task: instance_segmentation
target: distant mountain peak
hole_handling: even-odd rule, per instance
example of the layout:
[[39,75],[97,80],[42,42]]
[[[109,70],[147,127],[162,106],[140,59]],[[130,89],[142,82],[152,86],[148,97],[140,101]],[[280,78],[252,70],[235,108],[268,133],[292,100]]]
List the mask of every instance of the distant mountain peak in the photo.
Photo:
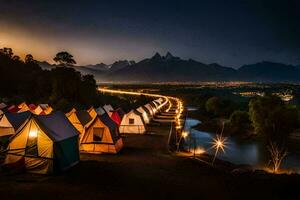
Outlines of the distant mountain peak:
[[167,52],[167,54],[165,56],[166,59],[171,59],[175,57],[169,52]]
[[162,59],[162,57],[157,51],[154,56],[153,55],[152,59]]

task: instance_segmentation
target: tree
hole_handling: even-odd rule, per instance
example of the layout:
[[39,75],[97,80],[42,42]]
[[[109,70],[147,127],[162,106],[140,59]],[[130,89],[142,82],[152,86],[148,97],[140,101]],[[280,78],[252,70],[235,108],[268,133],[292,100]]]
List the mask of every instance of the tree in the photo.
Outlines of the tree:
[[283,142],[287,139],[288,134],[299,126],[298,118],[299,114],[297,108],[294,106],[285,105],[279,97],[268,95],[269,96],[260,97],[253,99],[249,103],[249,112],[250,118],[256,134],[266,137],[270,140],[274,141]]
[[27,54],[25,57],[25,62],[26,64],[30,63],[34,63],[35,61],[32,55],[31,54]]
[[231,101],[223,99],[220,97],[214,96],[216,97],[212,97],[207,100],[205,106],[207,112],[211,113],[216,116],[221,117],[227,117],[231,114],[233,110],[233,106]]
[[229,122],[230,122],[230,130],[232,134],[238,134],[247,132],[251,126],[251,121],[250,121],[248,112],[244,111],[236,110],[238,111],[235,111],[231,114]]
[[3,47],[5,48],[1,49],[0,48],[0,53],[1,53],[9,57],[10,58],[12,58],[13,54],[13,52],[12,48]]
[[58,53],[57,53],[55,57],[52,59],[56,62],[62,65],[67,66],[71,66],[75,64],[76,64],[76,62],[73,58],[73,57],[70,53],[66,52],[60,52]]

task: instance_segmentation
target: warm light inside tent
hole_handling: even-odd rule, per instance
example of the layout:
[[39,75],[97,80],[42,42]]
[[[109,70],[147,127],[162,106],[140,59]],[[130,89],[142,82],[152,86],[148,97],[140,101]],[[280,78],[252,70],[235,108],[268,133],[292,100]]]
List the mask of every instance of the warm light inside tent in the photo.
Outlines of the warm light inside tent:
[[188,136],[188,132],[184,131],[182,133],[182,137],[185,138]]
[[29,133],[29,137],[32,138],[36,138],[38,133],[39,132],[35,129],[31,129]]
[[149,119],[146,113],[143,113],[143,117],[146,122],[149,122]]

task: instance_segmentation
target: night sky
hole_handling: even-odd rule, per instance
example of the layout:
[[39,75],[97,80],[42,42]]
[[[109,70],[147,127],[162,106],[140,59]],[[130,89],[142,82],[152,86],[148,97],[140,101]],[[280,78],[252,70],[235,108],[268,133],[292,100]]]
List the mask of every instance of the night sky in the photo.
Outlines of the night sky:
[[265,60],[290,64],[300,64],[300,0],[240,0],[174,1],[130,1],[122,0],[116,1],[112,0],[106,1],[50,1],[40,0],[36,1],[28,0],[24,1],[0,0],[0,46],[12,47],[16,53],[22,56],[30,52],[36,59],[50,61],[58,51],[66,50],[73,54],[79,64],[111,63],[116,60],[126,59],[139,61],[144,58],[152,56],[156,51],[164,55],[168,51],[185,59],[190,58],[206,63],[216,62],[220,64],[232,67],[237,67],[244,64],[254,63]]

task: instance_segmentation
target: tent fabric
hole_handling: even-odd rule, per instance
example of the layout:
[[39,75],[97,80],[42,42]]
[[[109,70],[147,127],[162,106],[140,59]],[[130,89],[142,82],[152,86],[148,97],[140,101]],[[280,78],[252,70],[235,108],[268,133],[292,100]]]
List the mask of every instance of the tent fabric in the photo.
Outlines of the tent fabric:
[[34,112],[35,114],[40,115],[42,113],[43,113],[44,110],[43,109],[39,104],[34,110]]
[[98,107],[96,110],[96,111],[98,115],[102,115],[106,113],[106,112],[102,107]]
[[90,114],[86,111],[75,111],[70,114],[70,112],[67,114],[66,115],[68,119],[77,130],[82,134],[84,130],[84,127],[93,119]]
[[52,138],[55,141],[61,141],[71,137],[74,137],[79,135],[78,131],[75,128],[69,121],[66,117],[62,112],[58,111],[53,113],[49,115],[35,116],[35,118],[42,128],[45,124],[44,128],[47,129],[48,136]]
[[2,102],[1,104],[0,102],[0,110],[4,109],[8,106],[6,104]]
[[78,119],[83,126],[84,126],[92,120],[92,118],[88,112],[84,110],[80,110],[82,111],[78,111],[75,113]]
[[97,113],[94,107],[92,107],[87,110],[87,111],[93,119],[94,118],[97,116]]
[[[118,128],[116,124],[111,120],[107,114],[103,114],[105,115],[97,115],[85,128],[85,130],[82,137],[81,136],[80,145],[80,150],[84,152],[91,153],[113,153],[113,154],[117,153],[121,150],[123,146],[123,142],[121,137],[120,137]],[[101,136],[101,141],[95,141],[94,138],[94,131],[98,128],[103,129],[102,138]]]
[[67,117],[76,112],[77,110],[74,108],[72,108],[69,112],[65,114]]
[[150,119],[151,115],[148,115],[148,114],[143,106],[139,106],[141,107],[137,108],[137,110],[140,114],[141,113],[142,116],[144,121],[146,124],[150,123]]
[[125,113],[122,108],[119,108],[114,111],[117,111],[121,119],[124,117]]
[[30,118],[31,114],[31,112],[27,111],[26,112],[18,113],[8,113],[4,114],[0,121],[0,136],[14,135],[19,128]]
[[150,104],[146,104],[145,106],[150,113],[152,117],[153,116],[154,116],[155,113],[152,106]]
[[114,110],[111,115],[112,116],[110,116],[113,121],[118,125],[120,125],[122,120],[122,118],[120,116],[118,111],[116,110]]
[[111,116],[113,110],[114,110],[112,106],[110,104],[108,105],[105,104],[103,107],[103,108],[108,115]]
[[[79,162],[78,133],[77,131],[68,120],[61,111],[45,116],[41,116],[31,115],[30,119],[25,126],[18,130],[17,134],[11,138],[11,140],[8,146],[8,153],[5,160],[5,164],[9,164],[17,162],[24,157],[25,161],[24,165],[29,172],[44,174],[52,173],[52,172],[65,170]],[[37,155],[28,154],[27,150],[31,148],[27,146],[27,143],[30,138],[36,138]]]
[[126,114],[125,114],[119,127],[120,133],[137,134],[143,134],[146,132],[145,123],[143,119],[142,114],[135,110],[133,110]]
[[8,108],[8,112],[13,113],[15,113],[19,111],[19,108],[17,106],[13,105]]

